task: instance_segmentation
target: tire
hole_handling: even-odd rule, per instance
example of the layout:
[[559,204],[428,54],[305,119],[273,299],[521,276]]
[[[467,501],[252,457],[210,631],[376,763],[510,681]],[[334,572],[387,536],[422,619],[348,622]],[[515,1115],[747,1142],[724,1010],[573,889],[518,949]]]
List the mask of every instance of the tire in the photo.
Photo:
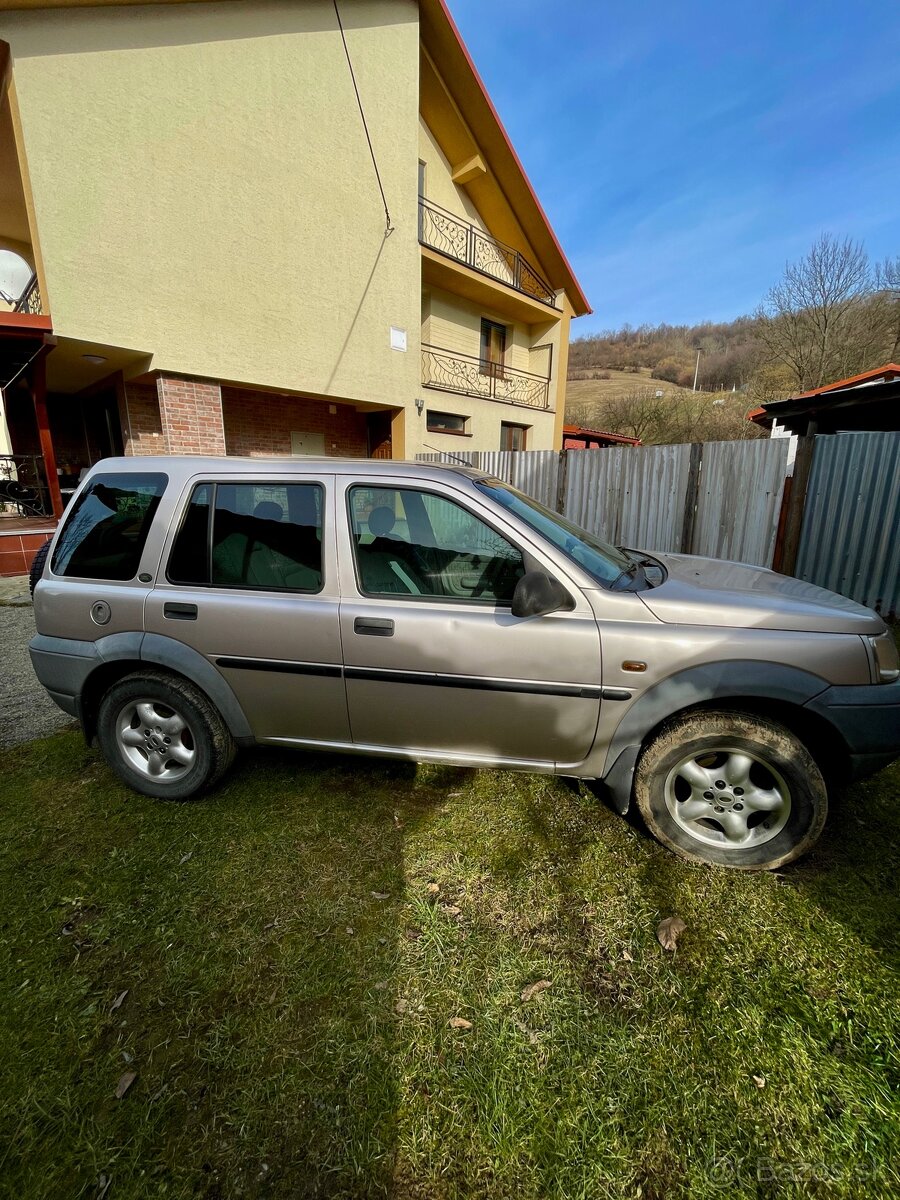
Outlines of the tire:
[[51,541],[49,538],[37,551],[31,565],[29,573],[29,583],[30,593],[32,597],[34,596],[35,588],[43,573],[44,568],[49,552]]
[[211,787],[231,765],[236,748],[222,717],[204,693],[185,679],[159,671],[147,670],[126,676],[110,687],[100,703],[97,722],[97,737],[106,762],[131,789],[156,798],[179,800],[190,798]]
[[635,771],[634,798],[648,830],[664,845],[686,860],[745,870],[770,870],[794,861],[815,845],[827,818],[827,785],[812,755],[794,734],[775,722],[748,713],[700,710],[671,720],[642,752]]

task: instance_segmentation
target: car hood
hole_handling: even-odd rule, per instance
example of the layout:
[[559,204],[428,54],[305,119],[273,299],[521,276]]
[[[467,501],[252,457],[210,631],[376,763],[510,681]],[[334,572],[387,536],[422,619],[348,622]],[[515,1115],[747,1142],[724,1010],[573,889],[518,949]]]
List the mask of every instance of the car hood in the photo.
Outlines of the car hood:
[[699,625],[838,633],[876,634],[883,630],[885,624],[876,613],[842,596],[797,579],[780,575],[767,569],[734,562],[686,555],[654,554],[654,558],[666,565],[667,577],[659,586],[637,593],[649,610],[662,622]]

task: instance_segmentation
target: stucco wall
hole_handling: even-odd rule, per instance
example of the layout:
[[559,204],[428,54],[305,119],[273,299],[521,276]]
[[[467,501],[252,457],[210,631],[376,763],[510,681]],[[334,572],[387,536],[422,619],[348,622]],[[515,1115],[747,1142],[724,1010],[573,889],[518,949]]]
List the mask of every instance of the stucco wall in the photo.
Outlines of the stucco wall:
[[[155,369],[396,404],[411,402],[418,388],[419,266],[416,219],[418,139],[418,26],[415,0],[355,0],[341,11],[395,230],[384,238],[384,215],[330,0],[264,0],[258,2],[0,13],[0,38],[10,41],[49,300],[57,333],[150,353]],[[390,325],[410,331],[408,353],[390,350]]]

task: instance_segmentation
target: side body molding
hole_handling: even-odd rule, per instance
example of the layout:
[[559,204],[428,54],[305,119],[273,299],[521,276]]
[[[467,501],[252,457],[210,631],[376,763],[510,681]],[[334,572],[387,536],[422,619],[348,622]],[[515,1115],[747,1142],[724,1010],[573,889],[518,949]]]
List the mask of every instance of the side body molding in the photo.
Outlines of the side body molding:
[[779,664],[744,660],[735,660],[703,664],[680,671],[648,689],[625,713],[610,742],[602,777],[617,812],[625,814],[630,803],[634,770],[644,739],[660,723],[686,709],[712,701],[727,701],[739,704],[742,699],[767,699],[802,706],[829,687],[828,681],[801,669]]

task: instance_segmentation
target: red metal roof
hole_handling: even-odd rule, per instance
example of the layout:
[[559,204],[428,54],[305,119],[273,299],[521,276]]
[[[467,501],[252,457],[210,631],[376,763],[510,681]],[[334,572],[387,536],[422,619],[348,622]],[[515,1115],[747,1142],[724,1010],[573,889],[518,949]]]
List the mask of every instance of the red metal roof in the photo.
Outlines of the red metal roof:
[[811,398],[835,390],[860,384],[883,377],[887,379],[895,376],[900,376],[900,365],[893,363],[889,363],[884,366],[813,389],[787,398],[793,400]]
[[572,437],[590,437],[601,438],[618,444],[638,446],[642,445],[641,440],[624,435],[573,425],[564,425],[562,435]]

